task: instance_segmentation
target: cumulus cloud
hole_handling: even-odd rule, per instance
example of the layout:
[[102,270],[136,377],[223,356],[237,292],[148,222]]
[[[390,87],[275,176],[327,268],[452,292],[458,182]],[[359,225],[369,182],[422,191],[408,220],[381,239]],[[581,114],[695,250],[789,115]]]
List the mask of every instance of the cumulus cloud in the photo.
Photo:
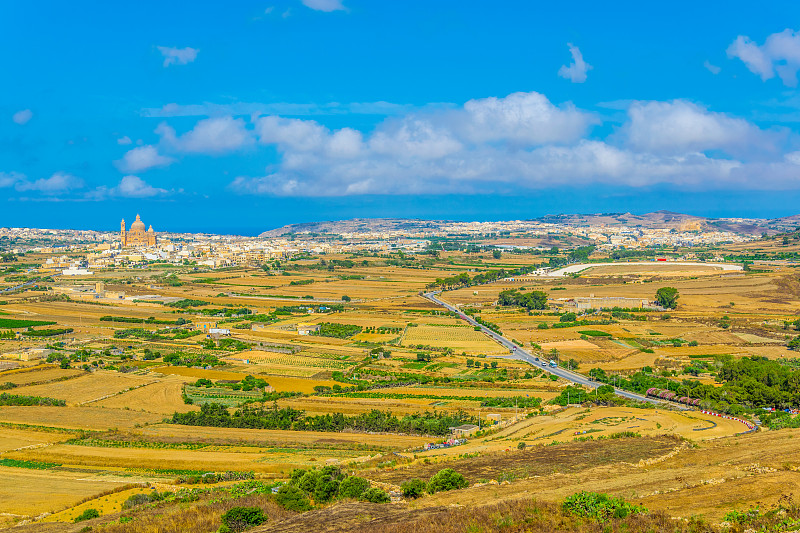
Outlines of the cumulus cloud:
[[19,180],[14,185],[16,190],[22,192],[32,191],[39,192],[46,194],[55,194],[67,192],[82,188],[86,185],[82,179],[68,173],[61,172],[57,172],[48,178],[42,178],[34,181],[30,181],[25,178]]
[[470,100],[464,106],[465,131],[471,141],[480,142],[505,140],[527,144],[538,144],[552,142],[568,142],[576,140],[585,134],[589,127],[599,122],[592,114],[577,110],[573,105],[555,106],[542,94],[535,92],[522,93],[518,92],[503,98],[490,98]]
[[668,102],[633,102],[628,111],[629,120],[623,127],[622,131],[629,145],[639,151],[645,151],[660,154],[677,154],[691,152],[713,150],[721,150],[731,155],[743,155],[760,151],[775,152],[783,136],[780,132],[764,131],[744,119],[731,117],[722,113],[711,112],[691,102],[679,100]]
[[139,177],[134,175],[127,175],[122,178],[118,185],[111,190],[112,195],[130,198],[145,198],[168,194],[167,190],[160,188],[153,187]]
[[748,69],[761,77],[763,81],[773,78],[777,74],[785,85],[791,87],[797,86],[797,73],[800,68],[800,33],[787,29],[779,33],[774,33],[768,36],[763,45],[759,45],[746,36],[739,35],[727,49],[728,58],[737,58],[744,62]]
[[124,136],[122,137],[117,139],[117,144],[122,145],[128,145],[132,144],[132,140],[128,136]]
[[228,116],[204,119],[197,122],[193,129],[182,135],[178,136],[173,128],[165,123],[160,124],[156,131],[161,137],[161,142],[174,150],[181,152],[219,154],[236,150],[254,143],[252,132],[246,128],[244,120]]
[[199,49],[189,47],[181,48],[157,46],[157,48],[164,58],[163,67],[167,67],[171,65],[184,65],[192,62],[196,59]]
[[709,111],[695,103],[679,100],[668,102],[628,102],[625,124],[605,140],[588,138],[591,127],[599,122],[597,116],[569,105],[555,105],[539,93],[516,93],[506,97],[470,100],[462,108],[413,112],[401,117],[388,117],[367,135],[350,128],[332,130],[313,120],[268,116],[255,119],[254,132],[260,144],[275,145],[282,159],[262,176],[237,176],[228,186],[240,194],[261,194],[283,196],[329,196],[371,194],[417,194],[503,192],[558,186],[583,186],[591,184],[634,186],[669,184],[690,188],[727,187],[764,188],[797,187],[800,174],[800,157],[780,155],[782,145],[790,145],[786,131],[763,130],[743,119]]
[[115,161],[117,168],[124,172],[139,172],[152,168],[166,166],[174,162],[172,158],[159,154],[158,149],[152,145],[147,145],[134,148],[125,153],[121,160]]
[[569,50],[572,56],[573,61],[569,66],[564,65],[559,69],[558,74],[559,76],[570,80],[574,83],[582,83],[586,81],[587,77],[587,72],[593,68],[593,67],[584,61],[582,54],[578,47],[573,45],[572,43],[568,43]]
[[29,109],[26,109],[15,112],[12,116],[12,121],[19,125],[24,125],[28,123],[32,119],[33,115],[32,111]]
[[342,4],[342,0],[301,0],[303,5],[309,8],[314,10],[326,12],[330,12],[340,10],[346,10],[346,7]]

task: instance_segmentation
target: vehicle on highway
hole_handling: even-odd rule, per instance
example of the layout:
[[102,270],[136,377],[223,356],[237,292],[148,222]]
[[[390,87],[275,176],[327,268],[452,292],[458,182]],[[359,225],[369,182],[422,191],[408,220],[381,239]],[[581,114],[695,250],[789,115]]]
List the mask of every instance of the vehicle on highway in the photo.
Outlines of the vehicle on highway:
[[549,362],[549,366],[554,368],[557,367],[557,364],[555,360],[550,360]]

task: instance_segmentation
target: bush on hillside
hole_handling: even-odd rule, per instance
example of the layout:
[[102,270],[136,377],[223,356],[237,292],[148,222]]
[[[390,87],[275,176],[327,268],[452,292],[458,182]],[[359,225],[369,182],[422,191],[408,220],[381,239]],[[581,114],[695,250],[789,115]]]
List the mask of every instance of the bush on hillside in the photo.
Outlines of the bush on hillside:
[[451,469],[447,468],[442,470],[441,470],[431,478],[428,484],[428,492],[432,494],[439,492],[452,490],[466,488],[469,484],[465,477],[461,474]]

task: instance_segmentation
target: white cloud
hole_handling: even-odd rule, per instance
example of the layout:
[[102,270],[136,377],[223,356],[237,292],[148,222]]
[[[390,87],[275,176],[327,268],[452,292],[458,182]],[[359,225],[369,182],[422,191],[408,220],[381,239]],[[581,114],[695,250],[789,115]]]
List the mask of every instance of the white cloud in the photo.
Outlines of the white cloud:
[[128,145],[132,144],[132,140],[127,136],[120,137],[122,138],[117,139],[117,144],[120,145]]
[[0,188],[5,188],[14,186],[17,183],[26,180],[26,176],[23,174],[15,172],[0,172]]
[[797,86],[797,73],[800,68],[800,34],[786,28],[783,32],[770,34],[763,45],[759,45],[746,36],[739,35],[727,49],[728,58],[737,58],[744,62],[748,69],[761,77],[763,81],[773,78],[777,74],[785,85],[791,87]]
[[151,168],[167,166],[175,161],[172,158],[159,154],[158,149],[152,145],[147,145],[134,148],[125,153],[122,159],[114,162],[117,168],[124,172],[140,172]]
[[710,72],[715,75],[719,74],[721,71],[721,67],[714,65],[707,60],[705,60],[703,64],[704,68],[705,68]]
[[775,188],[800,186],[800,157],[781,156],[781,146],[796,144],[784,130],[762,130],[744,119],[710,111],[692,102],[628,102],[624,126],[604,140],[586,138],[591,126],[599,122],[597,116],[569,105],[555,105],[539,93],[516,93],[506,97],[470,100],[462,108],[416,111],[400,117],[389,117],[367,134],[348,128],[332,130],[312,120],[267,116],[255,119],[255,132],[260,144],[275,145],[282,159],[261,176],[237,176],[228,186],[237,193],[285,196],[331,196],[369,194],[425,194],[507,192],[548,187],[600,184],[640,187],[664,183],[689,188]]
[[130,198],[145,198],[168,194],[167,190],[160,188],[153,187],[137,176],[133,175],[127,175],[122,178],[118,185],[111,190],[112,195]]
[[26,109],[15,112],[12,116],[12,121],[19,125],[24,125],[28,123],[32,119],[33,115],[32,111],[29,109]]
[[156,46],[164,58],[163,67],[167,67],[171,65],[184,65],[192,62],[196,59],[199,49],[189,47],[181,48],[158,46]]
[[559,76],[570,80],[574,83],[582,83],[586,81],[587,77],[587,72],[593,68],[592,66],[585,62],[579,48],[571,43],[568,43],[569,50],[572,56],[573,61],[569,66],[564,65],[559,69],[558,74]]
[[330,12],[340,10],[345,10],[346,12],[346,7],[342,4],[342,0],[301,0],[303,5],[312,9],[325,12]]
[[592,114],[577,110],[572,104],[556,108],[543,94],[535,92],[524,93],[518,92],[503,98],[490,98],[471,100],[464,105],[466,123],[465,130],[469,139],[478,142],[505,140],[527,144],[539,144],[549,142],[568,142],[576,140],[585,134],[590,125],[599,122]]
[[18,181],[15,185],[16,190],[21,192],[30,191],[40,192],[46,194],[54,194],[61,193],[83,188],[86,185],[82,179],[67,173],[61,172],[56,172],[49,178],[42,178],[32,182],[25,179]]
[[175,130],[165,123],[159,125],[155,131],[161,136],[161,142],[172,149],[180,152],[220,154],[240,149],[254,143],[253,132],[247,129],[244,120],[228,116],[204,119],[197,122],[193,129],[182,135],[177,136]]
[[782,133],[764,131],[744,119],[731,117],[722,113],[711,112],[693,103],[681,100],[668,102],[633,102],[628,111],[629,121],[622,127],[622,132],[629,145],[636,150],[660,154],[676,154],[699,151],[720,150],[732,155],[744,155],[760,151],[774,152],[782,137]]

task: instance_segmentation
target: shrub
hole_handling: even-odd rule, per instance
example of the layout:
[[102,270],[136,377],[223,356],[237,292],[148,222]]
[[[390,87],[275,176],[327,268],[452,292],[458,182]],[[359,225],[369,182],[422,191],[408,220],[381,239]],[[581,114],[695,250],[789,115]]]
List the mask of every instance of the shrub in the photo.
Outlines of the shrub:
[[140,493],[130,496],[124,503],[122,508],[129,508],[134,507],[145,504],[150,502],[149,494],[144,493]]
[[287,510],[301,512],[310,510],[311,506],[308,498],[303,490],[297,486],[289,484],[285,484],[279,489],[276,495],[276,501]]
[[321,476],[317,482],[313,493],[315,501],[320,503],[332,500],[338,493],[340,483],[338,479],[327,477],[329,476]]
[[351,498],[358,499],[369,487],[369,482],[363,478],[355,476],[349,476],[342,481],[339,486],[339,496],[346,498]]
[[562,505],[564,511],[583,517],[594,519],[599,521],[603,521],[612,518],[624,518],[631,514],[638,513],[644,514],[648,511],[643,507],[629,503],[622,499],[600,493],[581,491],[565,499]]
[[221,518],[223,525],[227,527],[230,532],[240,532],[251,527],[262,524],[267,521],[268,517],[261,508],[255,507],[233,507],[224,513]]
[[401,488],[403,496],[409,498],[418,498],[422,496],[426,489],[426,483],[421,479],[416,478],[405,482],[401,483]]
[[390,498],[386,492],[377,488],[373,487],[368,489],[363,493],[361,498],[362,500],[374,503],[388,503],[390,500]]
[[428,492],[432,494],[443,491],[447,491],[457,489],[466,488],[469,484],[463,475],[448,468],[440,471],[431,478],[428,484]]
[[98,518],[100,514],[98,510],[93,508],[88,508],[82,512],[79,516],[74,519],[75,523],[82,521]]

